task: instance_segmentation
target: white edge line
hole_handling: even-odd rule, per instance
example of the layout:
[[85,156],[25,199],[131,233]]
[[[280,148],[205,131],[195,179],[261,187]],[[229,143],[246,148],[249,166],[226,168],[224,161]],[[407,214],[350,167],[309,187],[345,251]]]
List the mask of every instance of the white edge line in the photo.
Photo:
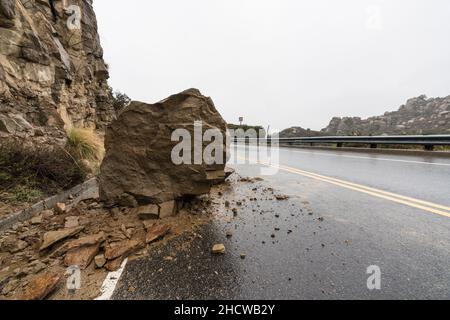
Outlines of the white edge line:
[[[346,155],[340,154],[326,153],[315,150],[311,150],[310,152],[291,149],[281,147],[277,149],[296,153],[307,154],[311,155],[310,154],[326,156],[331,157],[339,157],[357,159],[374,160],[394,162],[398,162],[416,164],[432,165],[439,166],[450,166],[450,163],[434,162],[429,162],[409,160],[405,160],[388,158],[371,157],[357,156]],[[412,155],[405,155],[408,156],[414,156]],[[335,151],[339,151],[341,150],[337,150]]]
[[117,271],[111,272],[110,271],[104,281],[100,290],[101,291],[101,295],[93,300],[110,300],[114,292],[118,282],[119,281],[122,274],[128,261],[127,257],[122,263],[120,267]]

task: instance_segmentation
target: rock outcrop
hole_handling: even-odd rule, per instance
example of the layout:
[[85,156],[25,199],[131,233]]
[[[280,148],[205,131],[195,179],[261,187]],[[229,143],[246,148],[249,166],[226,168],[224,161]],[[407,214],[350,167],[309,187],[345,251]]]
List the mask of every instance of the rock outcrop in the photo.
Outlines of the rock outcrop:
[[[186,196],[194,196],[208,193],[212,183],[225,179],[225,165],[227,152],[226,145],[226,123],[216,109],[212,100],[204,96],[196,89],[190,89],[154,104],[148,104],[140,102],[132,102],[107,129],[105,141],[106,153],[101,169],[100,178],[100,198],[107,203],[118,203],[128,207],[153,203],[159,204]],[[218,141],[219,148],[215,150],[222,159],[222,163],[208,163],[205,159],[195,162],[194,152],[203,152],[204,147],[212,142],[204,141],[197,135],[199,128],[193,124],[197,121],[202,121],[201,136],[207,129],[213,129],[223,137],[223,141]],[[178,129],[185,130],[190,136],[189,141],[185,141],[192,147],[190,162],[181,164],[173,163],[172,154],[174,147],[179,145],[180,140],[172,141],[172,133]],[[200,150],[194,147],[195,143],[200,143]]]
[[387,112],[383,115],[363,119],[359,117],[336,117],[332,119],[327,127],[319,131],[306,130],[300,127],[294,127],[283,130],[280,134],[280,138],[297,137],[325,136],[372,135],[407,135],[450,134],[450,96],[443,98],[428,98],[424,95],[410,99],[396,111],[392,112]]
[[112,97],[107,81],[109,74],[103,59],[103,53],[99,38],[96,19],[91,0],[71,0],[69,8],[63,8],[65,1],[55,1],[55,16],[53,15],[49,0],[31,0],[27,1],[11,0],[0,0],[0,137],[9,135],[30,136],[49,134],[62,135],[62,129],[66,126],[72,124],[78,127],[100,128],[111,122],[115,115],[112,105]]
[[450,96],[443,98],[428,98],[424,95],[408,100],[406,104],[400,107],[398,111],[388,112],[381,116],[377,116],[366,119],[362,119],[358,117],[333,118],[330,123],[322,132],[327,135],[379,135],[432,134],[450,134]]
[[291,127],[280,132],[279,135],[280,138],[284,138],[303,137],[314,137],[324,135],[321,132],[308,129],[305,129],[301,127]]

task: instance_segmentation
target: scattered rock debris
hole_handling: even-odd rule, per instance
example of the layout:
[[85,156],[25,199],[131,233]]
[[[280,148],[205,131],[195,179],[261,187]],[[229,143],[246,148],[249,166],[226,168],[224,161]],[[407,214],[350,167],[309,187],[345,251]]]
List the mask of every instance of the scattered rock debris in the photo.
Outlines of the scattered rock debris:
[[[186,233],[195,238],[203,238],[195,232],[196,228],[214,219],[222,219],[228,224],[232,223],[222,234],[223,239],[228,238],[231,244],[234,231],[243,220],[237,216],[252,214],[262,219],[280,218],[280,214],[275,213],[276,208],[266,207],[262,210],[262,201],[270,204],[273,199],[288,200],[286,196],[275,196],[273,188],[267,188],[258,183],[263,179],[255,178],[235,178],[223,185],[214,186],[210,195],[200,196],[181,202],[169,202],[162,205],[151,205],[128,207],[111,207],[96,199],[86,200],[75,205],[61,204],[52,210],[47,210],[27,221],[22,222],[0,235],[0,299],[15,299],[19,297],[30,299],[94,299],[100,294],[99,290],[108,271],[115,271],[120,267],[125,258],[136,259],[167,244],[173,238]],[[78,265],[82,271],[83,288],[74,292],[69,292],[64,284],[66,267]],[[236,194],[229,192],[231,183],[253,184],[246,190],[253,191],[252,197],[236,199]],[[226,249],[224,243],[218,243],[211,247],[211,254],[222,255],[228,250],[235,250],[232,245]],[[262,245],[277,244],[276,235],[281,229],[278,224],[271,227],[276,231],[270,235],[273,241],[262,241]],[[177,252],[171,252],[169,256],[160,258],[167,262],[176,262]],[[247,254],[238,252],[235,256],[243,260],[247,259]],[[287,214],[293,218],[298,215]],[[286,234],[294,232],[289,229]]]
[[[104,207],[102,202],[91,200],[82,201],[73,207],[61,203],[52,210],[47,210],[27,221],[18,223],[12,228],[0,234],[0,299],[93,299],[100,295],[99,290],[107,272],[117,270],[125,258],[134,259],[146,254],[149,247],[163,245],[167,241],[186,232],[191,232],[208,221],[211,217],[207,213],[212,204],[208,196],[200,199],[186,200],[180,205],[171,204],[159,207],[159,213],[164,212],[165,218],[142,220],[142,215],[135,214],[135,208],[116,207],[112,208]],[[64,284],[66,267],[77,265],[82,272],[83,288],[70,293]],[[176,210],[176,214],[172,215],[172,210]]]

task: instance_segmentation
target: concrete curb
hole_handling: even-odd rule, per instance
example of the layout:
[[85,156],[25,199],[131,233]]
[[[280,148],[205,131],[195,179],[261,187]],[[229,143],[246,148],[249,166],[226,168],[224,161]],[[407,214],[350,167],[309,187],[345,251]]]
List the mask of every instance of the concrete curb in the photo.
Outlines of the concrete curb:
[[41,201],[28,208],[12,214],[0,221],[0,233],[10,228],[15,224],[29,219],[45,210],[51,209],[58,203],[62,202],[64,203],[68,201],[70,196],[74,197],[66,207],[69,209],[79,203],[80,201],[93,198],[98,198],[98,183],[96,178],[93,178],[71,189]]

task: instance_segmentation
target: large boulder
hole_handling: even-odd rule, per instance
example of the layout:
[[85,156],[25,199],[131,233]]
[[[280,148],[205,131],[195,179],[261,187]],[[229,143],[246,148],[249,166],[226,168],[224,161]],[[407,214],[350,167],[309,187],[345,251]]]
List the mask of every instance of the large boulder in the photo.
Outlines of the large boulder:
[[[152,203],[157,204],[187,196],[193,196],[208,193],[212,184],[225,179],[224,172],[227,152],[226,145],[226,123],[216,109],[212,100],[204,96],[196,89],[189,89],[152,105],[140,102],[132,102],[107,129],[105,141],[106,155],[101,167],[100,180],[100,198],[107,203],[134,206]],[[223,137],[223,141],[219,142],[220,148],[216,150],[224,161],[217,163],[208,164],[203,160],[194,164],[194,151],[190,152],[192,162],[177,164],[172,160],[172,152],[175,146],[179,146],[182,139],[172,142],[172,135],[176,129],[183,129],[191,135],[190,143],[194,146],[194,127],[199,132],[198,120],[202,122],[202,135],[207,129],[212,129]],[[204,140],[201,145],[203,149],[212,142]]]

